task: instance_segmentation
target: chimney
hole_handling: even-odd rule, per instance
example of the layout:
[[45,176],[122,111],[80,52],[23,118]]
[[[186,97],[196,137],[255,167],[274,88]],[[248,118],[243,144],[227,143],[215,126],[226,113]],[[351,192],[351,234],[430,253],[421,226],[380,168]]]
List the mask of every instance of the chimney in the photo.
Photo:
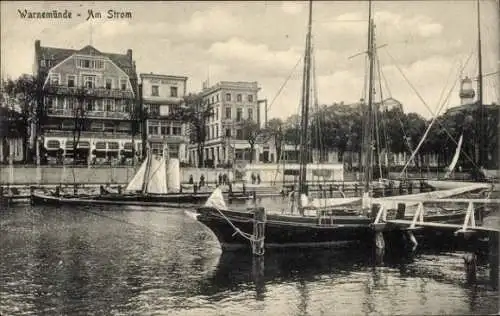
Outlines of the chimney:
[[132,49],[128,49],[127,51],[127,55],[131,63],[132,63]]

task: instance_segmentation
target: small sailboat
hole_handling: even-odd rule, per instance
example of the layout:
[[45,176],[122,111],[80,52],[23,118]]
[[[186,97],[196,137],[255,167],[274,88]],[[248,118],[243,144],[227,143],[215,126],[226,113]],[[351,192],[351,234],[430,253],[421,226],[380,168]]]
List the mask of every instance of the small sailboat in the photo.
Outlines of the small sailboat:
[[[204,202],[210,196],[210,192],[182,192],[180,180],[180,173],[179,160],[175,158],[170,158],[167,162],[164,156],[158,156],[149,154],[123,192],[111,192],[105,188],[101,187],[100,194],[94,195],[73,195],[47,194],[36,192],[31,194],[31,204],[38,204],[67,205],[87,205],[91,204],[106,205],[125,205],[148,206],[180,207],[186,204],[198,204]],[[246,199],[250,197],[245,194],[240,193],[232,193],[230,199]]]

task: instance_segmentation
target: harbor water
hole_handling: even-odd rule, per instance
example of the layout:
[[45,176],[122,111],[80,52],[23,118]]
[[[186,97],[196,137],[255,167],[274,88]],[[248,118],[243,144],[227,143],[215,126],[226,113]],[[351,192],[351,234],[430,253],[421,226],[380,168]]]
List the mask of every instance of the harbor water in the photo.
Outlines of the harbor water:
[[[396,315],[490,314],[499,312],[498,291],[491,286],[487,266],[478,266],[477,282],[473,284],[467,282],[464,271],[462,253],[433,253],[419,252],[413,257],[375,259],[373,255],[359,249],[299,252],[295,251],[267,251],[263,259],[256,259],[247,251],[222,253],[213,234],[181,209],[129,207],[82,207],[58,208],[21,205],[0,210],[0,315]],[[487,220],[498,225],[497,214]]]

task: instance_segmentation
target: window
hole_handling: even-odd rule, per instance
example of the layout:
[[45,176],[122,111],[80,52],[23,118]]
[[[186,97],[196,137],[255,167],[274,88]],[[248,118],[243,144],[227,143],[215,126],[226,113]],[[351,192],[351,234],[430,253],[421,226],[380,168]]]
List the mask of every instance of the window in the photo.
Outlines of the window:
[[59,96],[53,101],[57,101],[55,103],[55,108],[58,109],[63,109],[64,107],[64,98],[60,96]]
[[236,121],[238,122],[242,120],[242,108],[238,108],[237,110],[236,117]]
[[248,118],[249,120],[253,120],[253,110],[254,109],[250,108],[248,110]]
[[220,101],[219,100],[219,94],[216,94],[216,102]]
[[172,134],[175,135],[181,135],[181,127],[179,126],[173,126],[172,129]]
[[248,102],[253,102],[253,95],[248,95]]
[[126,90],[127,88],[127,79],[120,79],[120,86],[121,90]]
[[77,66],[78,68],[91,69],[103,69],[104,67],[104,62],[103,60],[99,60],[81,59],[77,59]]
[[216,108],[215,116],[215,120],[218,120],[219,118],[219,110],[220,109]]
[[178,97],[178,87],[170,87],[170,93],[171,97]]
[[231,101],[231,94],[230,93],[226,93],[226,101]]
[[148,134],[151,135],[158,135],[159,133],[159,125],[157,121],[150,121],[152,122],[148,122]]
[[210,132],[211,134],[209,135],[211,135],[210,139],[216,138],[215,137],[215,133],[214,126],[211,126]]
[[163,155],[163,144],[159,143],[152,143],[151,146],[152,153],[158,155]]
[[113,111],[115,110],[115,106],[114,101],[113,99],[105,99],[105,110],[108,111]]
[[84,87],[89,88],[95,88],[96,76],[84,75],[83,77]]
[[243,130],[241,129],[237,129],[236,132],[236,138],[240,140],[243,139]]
[[231,130],[228,128],[226,128],[225,131],[225,136],[227,137],[231,137]]
[[151,87],[151,95],[154,96],[159,96],[159,86],[155,85],[154,85],[152,86]]
[[219,131],[218,124],[216,124],[215,127],[215,138],[219,137]]
[[105,101],[103,100],[96,100],[95,103],[95,111],[103,111],[104,105],[103,105]]
[[94,101],[92,100],[87,100],[86,103],[86,110],[89,111],[94,111]]
[[72,75],[68,75],[67,80],[67,86],[70,87],[75,87],[76,85],[76,76]]
[[241,94],[237,94],[237,102],[242,102],[242,95]]
[[226,107],[225,110],[225,119],[231,119],[232,115],[231,114],[231,109],[230,107]]
[[109,90],[112,89],[112,79],[108,78],[105,81],[105,88]]
[[161,135],[170,135],[170,128],[167,126],[161,126]]
[[50,84],[53,85],[59,85],[59,74],[50,74]]
[[67,107],[69,110],[73,110],[75,106],[75,99],[72,97],[68,97],[67,102]]

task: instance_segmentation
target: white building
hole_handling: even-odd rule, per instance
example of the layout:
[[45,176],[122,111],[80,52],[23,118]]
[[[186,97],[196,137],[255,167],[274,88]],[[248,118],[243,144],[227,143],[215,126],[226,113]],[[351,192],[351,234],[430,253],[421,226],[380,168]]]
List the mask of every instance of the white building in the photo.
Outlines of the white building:
[[154,154],[162,154],[167,151],[170,158],[177,158],[181,161],[187,161],[187,153],[186,148],[188,141],[186,134],[186,127],[184,123],[180,121],[173,120],[168,117],[182,105],[186,90],[187,77],[181,76],[166,75],[149,73],[150,74],[140,74],[142,85],[142,95],[144,108],[147,112],[146,128],[148,144]]
[[[223,164],[233,163],[236,161],[250,161],[250,144],[244,137],[243,133],[242,122],[246,120],[251,120],[256,122],[260,127],[260,111],[258,99],[258,92],[260,89],[257,82],[236,82],[222,81],[211,87],[205,86],[201,94],[207,105],[213,107],[213,115],[206,124],[206,133],[207,135],[203,154],[206,166],[217,166]],[[198,164],[197,144],[192,144],[189,148],[189,159],[192,164]],[[263,147],[261,144],[256,144],[253,161],[258,161],[261,156]]]

